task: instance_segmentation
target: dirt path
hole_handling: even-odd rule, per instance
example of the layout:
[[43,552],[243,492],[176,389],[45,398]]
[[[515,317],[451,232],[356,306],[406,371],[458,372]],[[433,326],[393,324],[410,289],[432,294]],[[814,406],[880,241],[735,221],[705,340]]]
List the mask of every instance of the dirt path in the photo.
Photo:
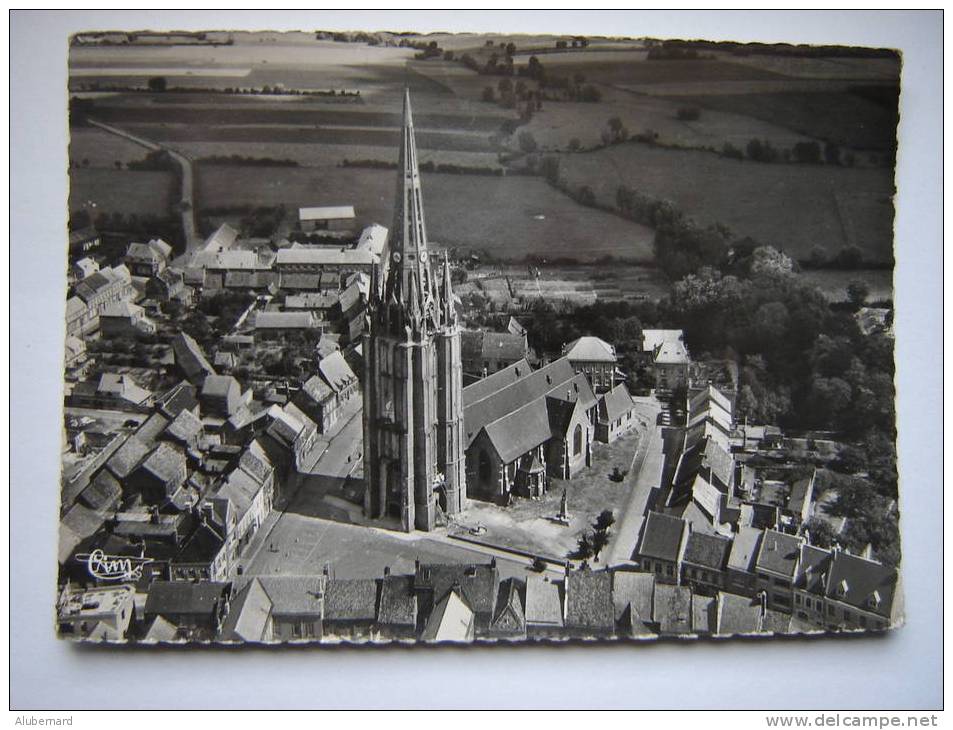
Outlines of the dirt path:
[[197,232],[194,215],[194,177],[191,160],[177,151],[110,125],[89,119],[90,124],[107,132],[126,139],[151,151],[165,150],[174,159],[181,169],[181,191],[179,205],[186,248],[186,253],[190,252],[202,241]]

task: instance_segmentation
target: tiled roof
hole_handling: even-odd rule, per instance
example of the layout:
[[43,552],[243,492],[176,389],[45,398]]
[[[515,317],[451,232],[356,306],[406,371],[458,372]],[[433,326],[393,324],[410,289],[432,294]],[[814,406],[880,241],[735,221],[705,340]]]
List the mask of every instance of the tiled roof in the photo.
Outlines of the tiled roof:
[[264,450],[257,441],[253,441],[248,448],[244,449],[239,459],[239,468],[246,472],[260,484],[263,484],[274,471],[274,467],[270,462]]
[[685,345],[681,341],[670,342],[663,342],[657,349],[655,353],[654,360],[656,364],[687,364],[691,361]]
[[167,443],[162,443],[155,449],[141,466],[156,476],[165,483],[173,480],[178,480],[185,473],[186,459],[185,454],[175,447]]
[[660,632],[664,634],[679,634],[692,633],[692,591],[687,587],[660,583],[656,583],[653,602],[653,621],[658,624]]
[[95,510],[103,510],[115,504],[121,496],[122,489],[118,480],[107,469],[100,469],[80,495],[79,499],[87,506]]
[[[321,282],[322,275],[308,273],[290,272],[283,272],[280,277],[279,284],[282,289],[296,290],[315,291],[322,289]],[[338,299],[335,295],[335,301]]]
[[760,541],[763,531],[750,527],[742,526],[733,538],[728,560],[728,566],[734,569],[747,572],[752,572]]
[[215,370],[207,359],[202,349],[194,339],[185,333],[180,333],[171,341],[176,363],[191,381],[209,375],[215,375]]
[[705,634],[714,633],[717,629],[717,618],[716,614],[717,600],[715,597],[696,595],[692,595],[692,628],[694,633]]
[[319,325],[312,312],[308,311],[289,311],[285,312],[267,311],[260,311],[255,314],[254,328],[259,330],[278,329],[314,329]]
[[192,410],[197,406],[196,389],[191,384],[186,381],[182,381],[165,393],[160,396],[156,399],[156,405],[168,418],[174,418],[185,409]]
[[624,384],[619,384],[600,398],[599,407],[599,415],[606,421],[613,422],[628,413],[634,407],[634,402],[628,390]]
[[894,600],[898,577],[896,569],[838,550],[832,557],[827,587],[828,597],[886,617],[890,616]]
[[612,598],[612,576],[610,571],[574,571],[567,574],[568,585],[566,591],[567,598],[566,625],[577,629],[610,630],[614,629],[614,614]]
[[675,341],[677,342],[683,340],[683,330],[648,329],[642,331],[643,352],[653,352],[657,347],[665,342]]
[[540,575],[528,575],[526,581],[526,599],[525,614],[527,624],[538,626],[563,627],[563,619],[560,594],[560,585],[552,582]]
[[238,382],[233,376],[219,375],[209,375],[204,381],[201,391],[201,397],[221,398],[226,397],[234,390],[241,390]]
[[461,340],[462,356],[465,361],[487,361],[491,360],[516,361],[526,357],[525,339],[520,335],[479,330],[464,330],[461,334]]
[[219,555],[225,544],[224,537],[206,523],[198,523],[190,535],[183,541],[173,562],[178,563],[211,563]]
[[[538,370],[532,372],[524,360],[514,366],[500,371],[484,379],[464,388],[464,418],[468,447],[484,427],[511,414],[538,399],[542,399],[549,395],[558,398],[563,398],[568,387],[588,409],[597,403],[583,375],[577,379],[574,369],[567,359],[561,358]],[[579,392],[575,393],[575,386],[579,386]]]
[[355,266],[371,266],[375,260],[373,254],[366,250],[343,249],[328,247],[319,248],[294,248],[282,249],[277,252],[276,262],[278,266],[299,265],[321,266],[326,265]]
[[206,582],[202,583],[155,581],[150,587],[145,607],[145,614],[192,615],[208,615],[216,611],[229,589],[229,583]]
[[719,597],[717,634],[724,636],[740,634],[753,634],[759,632],[761,628],[761,604],[758,598],[749,598],[727,593],[720,593]]
[[724,570],[732,543],[730,539],[701,533],[692,532],[689,536],[683,559],[686,563],[719,571]]
[[328,584],[325,602],[324,616],[326,620],[351,621],[374,621],[376,617],[378,586],[377,579],[331,579]]
[[525,630],[525,615],[520,597],[522,582],[514,578],[510,578],[501,582],[497,602],[496,614],[493,620],[494,631],[511,634],[516,633],[522,634]]
[[272,603],[272,615],[289,616],[321,616],[325,592],[327,588],[327,579],[323,576],[292,576],[262,576],[258,579]]
[[631,611],[631,617],[634,629],[637,622],[652,622],[652,605],[655,583],[655,577],[652,573],[634,572],[618,570],[613,573],[612,594],[616,620],[620,621],[627,610]]
[[211,252],[226,250],[231,248],[234,244],[238,237],[238,231],[226,223],[224,223],[206,239],[202,249]]
[[256,578],[250,581],[238,594],[231,604],[222,629],[222,635],[225,640],[250,641],[261,641],[268,638],[266,634],[271,613],[271,601],[258,579]]
[[439,601],[455,585],[459,586],[463,596],[475,612],[491,618],[493,614],[498,590],[499,574],[494,565],[421,564],[415,573],[415,585],[419,587],[430,587],[433,592],[434,600]]
[[299,219],[302,221],[320,221],[344,219],[351,219],[355,218],[354,206],[324,206],[322,207],[305,207],[299,208]]
[[536,400],[508,413],[499,419],[487,425],[485,430],[502,463],[510,463],[530,450],[549,440],[553,436],[550,425],[549,410],[544,400]]
[[330,309],[337,303],[338,299],[334,293],[330,292],[325,292],[313,291],[300,294],[290,294],[285,297],[284,305],[286,309],[297,309],[326,310]]
[[831,557],[831,552],[805,543],[801,547],[801,551],[796,581],[796,585],[803,590],[820,595],[825,592]]
[[125,479],[151,451],[151,447],[133,435],[128,438],[113,454],[107,462],[106,466],[118,479]]
[[318,365],[318,369],[327,384],[336,392],[340,392],[352,384],[357,380],[356,376],[348,365],[340,351],[336,351],[321,359]]
[[369,251],[377,256],[381,256],[387,244],[389,232],[387,228],[381,225],[375,223],[365,228],[364,228],[358,241],[356,248]]
[[614,347],[600,338],[592,336],[583,336],[563,347],[562,355],[573,362],[598,362],[615,363],[617,359]]
[[434,642],[464,642],[472,640],[474,633],[474,612],[458,589],[453,589],[437,602],[427,621],[421,636],[423,641]]
[[650,510],[646,517],[638,550],[639,555],[673,562],[677,562],[685,524],[683,520]]
[[389,626],[416,626],[417,614],[417,602],[414,590],[414,577],[407,575],[389,575],[382,578],[378,624]]
[[801,539],[796,537],[772,530],[765,530],[756,562],[756,568],[770,571],[793,579],[796,569],[800,554]]
[[166,433],[171,437],[182,442],[188,442],[194,439],[202,432],[203,426],[201,420],[188,410],[181,410],[166,429]]

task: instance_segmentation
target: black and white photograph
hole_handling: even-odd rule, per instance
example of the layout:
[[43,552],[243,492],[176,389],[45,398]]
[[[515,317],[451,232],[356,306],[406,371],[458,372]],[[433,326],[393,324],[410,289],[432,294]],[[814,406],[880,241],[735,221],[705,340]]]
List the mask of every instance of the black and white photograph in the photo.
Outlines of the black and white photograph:
[[65,299],[65,381],[56,630],[61,637],[87,642],[503,642],[881,632],[904,623],[894,380],[893,231],[901,57],[893,49],[573,35],[427,34],[408,32],[240,32],[211,28],[203,32],[91,31],[69,38],[68,286]]

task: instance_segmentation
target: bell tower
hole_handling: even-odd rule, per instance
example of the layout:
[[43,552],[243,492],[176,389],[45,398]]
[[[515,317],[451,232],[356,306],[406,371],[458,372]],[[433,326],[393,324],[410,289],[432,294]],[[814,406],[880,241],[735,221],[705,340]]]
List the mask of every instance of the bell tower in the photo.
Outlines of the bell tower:
[[462,360],[459,329],[454,308],[448,263],[445,259],[441,280],[435,279],[429,256],[409,92],[405,92],[394,219],[387,259],[382,262],[382,282],[375,276],[368,306],[363,348],[365,361],[364,428],[365,513],[371,518],[399,517],[403,531],[434,529],[438,510],[454,514],[465,507],[463,435]]

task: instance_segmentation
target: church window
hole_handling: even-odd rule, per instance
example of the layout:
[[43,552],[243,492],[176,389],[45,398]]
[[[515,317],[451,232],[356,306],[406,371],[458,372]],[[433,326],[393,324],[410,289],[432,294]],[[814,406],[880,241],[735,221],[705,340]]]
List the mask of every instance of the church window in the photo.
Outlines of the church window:
[[574,433],[573,444],[573,452],[575,456],[581,455],[582,449],[582,430],[581,425],[577,425]]

